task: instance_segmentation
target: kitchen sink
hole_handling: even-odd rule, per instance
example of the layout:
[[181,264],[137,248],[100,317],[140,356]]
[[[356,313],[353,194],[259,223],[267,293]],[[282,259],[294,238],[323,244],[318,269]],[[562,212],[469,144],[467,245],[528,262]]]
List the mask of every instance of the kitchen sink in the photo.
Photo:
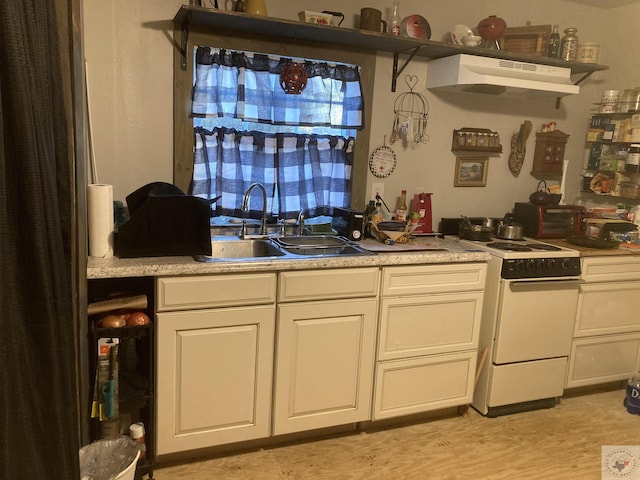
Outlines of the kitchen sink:
[[200,262],[245,261],[258,261],[318,257],[355,256],[373,255],[375,254],[363,249],[343,237],[329,236],[288,236],[269,239],[265,238],[253,239],[243,239],[226,236],[211,237],[212,255],[195,255],[195,259]]
[[287,254],[282,250],[269,239],[240,239],[233,237],[212,237],[212,255],[199,255],[195,256],[196,260],[203,262],[226,261],[232,260],[236,261],[259,260],[282,257]]

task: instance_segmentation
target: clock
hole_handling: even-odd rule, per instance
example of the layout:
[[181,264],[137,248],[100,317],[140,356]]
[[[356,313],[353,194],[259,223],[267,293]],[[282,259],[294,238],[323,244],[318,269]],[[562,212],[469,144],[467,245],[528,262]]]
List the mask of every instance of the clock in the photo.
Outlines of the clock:
[[393,172],[396,166],[397,162],[395,154],[392,149],[386,146],[380,146],[373,151],[369,159],[369,169],[373,175],[379,178],[386,178]]

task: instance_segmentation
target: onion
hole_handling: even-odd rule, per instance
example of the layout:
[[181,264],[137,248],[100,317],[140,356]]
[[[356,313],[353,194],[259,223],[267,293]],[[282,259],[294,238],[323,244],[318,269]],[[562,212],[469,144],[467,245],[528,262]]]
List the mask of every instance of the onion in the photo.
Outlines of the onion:
[[134,311],[127,315],[126,322],[127,326],[136,326],[145,325],[151,322],[146,313],[139,311]]

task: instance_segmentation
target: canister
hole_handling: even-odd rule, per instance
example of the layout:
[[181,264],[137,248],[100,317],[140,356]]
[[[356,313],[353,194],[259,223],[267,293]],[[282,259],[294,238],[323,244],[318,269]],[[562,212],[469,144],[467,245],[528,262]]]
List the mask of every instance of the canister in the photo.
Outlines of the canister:
[[581,43],[578,48],[577,61],[583,63],[596,64],[598,60],[598,57],[600,45],[596,43]]
[[620,90],[605,90],[602,95],[600,105],[600,113],[614,113],[618,111],[618,103],[620,99]]

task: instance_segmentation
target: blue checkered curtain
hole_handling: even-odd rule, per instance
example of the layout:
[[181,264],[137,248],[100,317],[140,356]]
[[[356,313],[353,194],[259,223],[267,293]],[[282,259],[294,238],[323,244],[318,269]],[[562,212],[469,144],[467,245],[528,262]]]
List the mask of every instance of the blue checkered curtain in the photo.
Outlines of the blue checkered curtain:
[[335,128],[362,128],[363,108],[359,70],[357,66],[337,65],[322,62],[306,60],[302,63],[308,76],[307,87],[299,94],[286,94],[280,86],[280,75],[286,65],[292,62],[292,58],[276,57],[263,54],[231,51],[212,47],[197,47],[195,81],[192,105],[193,116],[231,117],[251,122],[279,125],[308,126],[329,126]]
[[[266,133],[251,131],[245,132],[222,127],[209,130],[198,126],[195,130],[195,159],[191,194],[205,198],[222,197],[214,205],[216,215],[243,216],[240,208],[244,193],[253,182],[264,184],[268,194],[268,212],[283,218],[295,218],[301,209],[309,210],[316,215],[330,215],[332,206],[348,206],[350,202],[354,139],[335,136],[309,135],[289,133]],[[252,196],[250,216],[259,218],[263,203]]]

